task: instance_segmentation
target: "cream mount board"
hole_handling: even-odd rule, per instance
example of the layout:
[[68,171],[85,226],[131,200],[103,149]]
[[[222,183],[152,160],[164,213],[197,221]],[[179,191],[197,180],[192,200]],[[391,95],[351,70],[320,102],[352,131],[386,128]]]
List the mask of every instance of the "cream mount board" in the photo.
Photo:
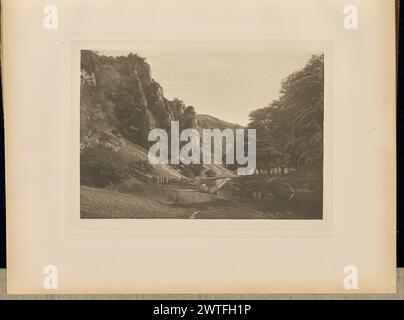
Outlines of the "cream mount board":
[[[396,284],[395,252],[395,2],[390,0],[359,0],[352,4],[342,0],[262,1],[109,1],[4,1],[2,5],[2,61],[5,115],[8,261],[7,284],[9,293],[175,293],[179,294],[198,293],[394,293]],[[161,162],[153,165],[151,132],[169,136],[169,160],[175,155],[173,128],[177,124],[193,135],[198,135],[198,147],[191,150],[203,153],[203,129],[227,129],[235,150],[242,145],[254,169],[251,175],[237,175],[237,167],[242,167],[241,156],[232,163],[199,163],[187,164],[185,152],[178,164],[164,163],[164,150],[154,154]],[[249,153],[247,138],[247,129],[254,129],[256,152]],[[237,131],[243,132],[245,141],[238,145]],[[179,142],[179,150],[187,144],[186,140]]]

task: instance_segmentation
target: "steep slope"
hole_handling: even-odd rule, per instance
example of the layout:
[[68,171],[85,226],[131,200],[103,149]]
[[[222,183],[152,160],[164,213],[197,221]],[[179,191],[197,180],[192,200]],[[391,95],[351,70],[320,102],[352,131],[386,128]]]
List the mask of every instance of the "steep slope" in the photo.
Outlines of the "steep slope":
[[171,120],[181,120],[186,110],[185,104],[177,98],[171,101],[165,98],[161,86],[151,77],[151,69],[144,59],[131,53],[126,57],[112,57],[100,56],[95,52],[84,49],[81,53],[81,140],[83,147],[96,143],[98,139],[105,140],[114,140],[113,137],[122,137],[143,147],[148,147],[147,135],[152,128],[161,128],[169,131]]
[[169,134],[171,127],[171,121],[179,121],[180,129],[193,128],[200,130],[204,128],[234,129],[240,126],[226,122],[208,115],[197,115],[195,108],[191,106],[187,106],[179,99],[168,100],[164,95],[163,88],[152,77],[151,68],[145,59],[135,54],[115,57],[103,56],[94,51],[82,50],[81,55],[81,87],[80,120],[81,176],[81,183],[88,186],[104,188],[112,184],[117,184],[134,177],[144,183],[153,179],[157,176],[180,180],[186,177],[193,177],[209,169],[213,170],[217,176],[229,176],[234,173],[220,165],[214,165],[185,168],[181,165],[174,166],[161,164],[157,165],[149,165],[147,151],[151,144],[147,141],[148,133],[154,128],[164,128]]
[[[127,162],[134,161],[142,163],[146,163],[148,160],[148,150],[141,147],[128,141],[124,141],[120,150],[120,151]],[[168,165],[160,164],[150,166],[150,170],[146,174],[151,177],[156,176],[160,176],[167,177],[171,179],[180,179],[184,177],[180,172],[173,167]]]

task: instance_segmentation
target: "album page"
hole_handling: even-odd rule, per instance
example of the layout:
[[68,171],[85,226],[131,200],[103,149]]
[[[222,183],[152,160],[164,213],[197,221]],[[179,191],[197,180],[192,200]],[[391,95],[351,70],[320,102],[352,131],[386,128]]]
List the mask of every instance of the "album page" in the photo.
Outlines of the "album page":
[[9,293],[174,293],[178,294],[343,293],[395,293],[395,189],[395,62],[395,0],[358,0],[351,4],[341,0],[245,0],[105,1],[101,0],[43,1],[2,1],[2,55],[6,148],[7,237],[7,284]]

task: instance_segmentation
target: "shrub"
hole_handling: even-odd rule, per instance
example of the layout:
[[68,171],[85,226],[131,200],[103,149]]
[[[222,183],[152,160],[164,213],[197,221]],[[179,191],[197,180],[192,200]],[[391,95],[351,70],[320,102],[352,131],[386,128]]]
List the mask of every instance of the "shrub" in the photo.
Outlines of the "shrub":
[[205,171],[205,175],[208,177],[215,177],[217,174],[215,170],[211,168],[210,168]]
[[129,177],[133,169],[128,166],[121,154],[103,145],[99,145],[82,150],[80,154],[80,183],[84,185],[96,187],[105,187],[110,184],[118,183]]
[[201,165],[196,164],[193,164],[189,165],[184,165],[181,169],[181,173],[187,177],[189,178],[193,178],[201,175],[203,171],[203,166]]

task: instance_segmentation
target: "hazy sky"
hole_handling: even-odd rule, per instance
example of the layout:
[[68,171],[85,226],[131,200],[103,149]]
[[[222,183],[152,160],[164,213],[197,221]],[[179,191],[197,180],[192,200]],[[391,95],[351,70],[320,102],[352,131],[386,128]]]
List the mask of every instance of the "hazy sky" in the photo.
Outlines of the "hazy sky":
[[[247,124],[249,120],[248,115],[253,110],[266,105],[274,99],[278,99],[281,81],[291,73],[303,67],[312,54],[321,53],[300,43],[276,42],[189,42],[185,44],[178,43],[150,44],[142,45],[131,51],[145,58],[151,67],[153,77],[163,88],[165,96],[169,99],[176,97],[184,101],[185,105],[193,105],[198,113],[211,115],[227,121],[243,125]],[[99,51],[100,54],[111,55],[127,55],[128,51]]]

